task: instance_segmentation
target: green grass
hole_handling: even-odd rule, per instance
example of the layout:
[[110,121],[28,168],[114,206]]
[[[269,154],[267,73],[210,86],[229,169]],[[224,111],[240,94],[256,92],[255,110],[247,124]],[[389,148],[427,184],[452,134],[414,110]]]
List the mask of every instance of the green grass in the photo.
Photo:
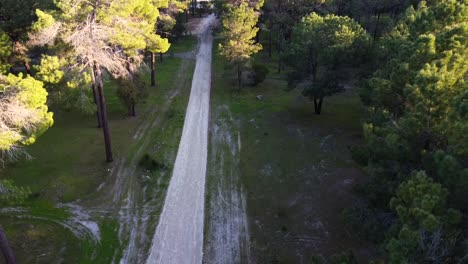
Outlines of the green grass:
[[[85,116],[79,113],[62,111],[58,110],[54,114],[54,125],[31,146],[27,150],[34,159],[27,161],[23,161],[9,166],[0,172],[0,177],[12,179],[17,185],[29,187],[37,199],[52,201],[69,202],[86,196],[94,191],[107,175],[107,169],[112,165],[105,162],[105,154],[102,131],[96,128],[95,116]],[[120,157],[127,155],[132,138],[136,128],[142,121],[147,112],[155,105],[165,99],[159,96],[160,92],[169,90],[173,84],[172,76],[180,66],[180,60],[175,58],[168,58],[161,65],[157,73],[157,88],[149,87],[149,95],[145,104],[137,105],[138,118],[128,118],[126,111],[115,92],[116,86],[113,82],[105,86],[105,91],[109,117],[109,124],[114,155],[116,160]]]
[[122,250],[115,251],[121,246],[118,235],[119,223],[115,220],[109,219],[105,219],[100,222],[99,228],[100,228],[101,241],[98,244],[92,243],[88,240],[81,241],[79,246],[81,246],[78,263],[84,264],[101,263],[112,263],[112,259],[119,259],[122,254]]
[[174,40],[171,44],[171,46],[168,52],[171,54],[181,53],[191,51],[196,47],[198,41],[196,36],[184,36],[177,40]]
[[121,255],[121,251],[116,251],[119,246],[118,229],[119,225],[115,220],[109,219],[103,219],[99,225],[100,229],[101,241],[97,244],[88,239],[80,240],[69,230],[55,222],[58,218],[40,218],[28,217],[20,218],[16,217],[12,218],[3,216],[0,219],[6,230],[16,256],[19,263],[54,263],[60,259],[65,260],[66,263],[111,263],[114,256]]
[[2,216],[0,220],[5,230],[11,245],[15,253],[18,263],[55,263],[61,260],[66,256],[67,263],[78,263],[81,250],[80,241],[76,238],[64,227],[53,222],[29,218],[21,219]]
[[[265,82],[255,87],[244,87],[238,92],[231,73],[224,70],[226,63],[218,54],[214,54],[212,110],[218,105],[227,105],[234,117],[234,122],[240,125],[242,148],[240,156],[241,181],[247,192],[247,205],[250,224],[252,251],[256,263],[294,263],[298,261],[298,253],[306,258],[315,253],[330,255],[348,249],[367,251],[367,245],[345,229],[341,215],[342,210],[355,199],[348,182],[354,183],[364,177],[357,165],[352,160],[347,147],[359,142],[361,130],[360,120],[363,112],[356,91],[349,91],[325,98],[322,115],[315,115],[312,102],[302,96],[299,89],[288,91],[283,73],[277,73],[277,57],[275,53],[270,60],[265,51],[255,57],[255,62],[265,65],[271,70]],[[257,100],[256,95],[263,95],[263,100]],[[311,242],[295,242],[300,238]],[[324,226],[317,229],[317,222]],[[313,248],[312,241],[319,241]]]
[[[79,113],[56,110],[54,114],[55,124],[31,146],[27,150],[33,156],[32,160],[19,162],[0,170],[0,177],[11,179],[17,185],[30,188],[32,193],[23,206],[28,210],[26,217],[6,212],[0,215],[2,222],[21,263],[30,263],[35,260],[40,263],[50,263],[63,256],[65,263],[110,263],[114,257],[118,258],[122,253],[122,246],[119,240],[118,231],[119,223],[111,215],[94,219],[100,225],[101,241],[97,245],[89,239],[80,240],[56,222],[67,219],[70,214],[64,209],[57,209],[55,204],[83,200],[93,206],[93,199],[99,199],[96,188],[110,176],[108,170],[114,165],[106,163],[102,131],[96,128],[95,116],[86,116]],[[116,81],[106,82],[105,89],[112,143],[115,162],[121,159],[130,160],[145,153],[136,153],[142,146],[144,152],[157,148],[161,153],[155,154],[172,166],[180,137],[186,105],[188,100],[193,62],[184,62],[189,65],[181,71],[182,59],[170,57],[158,64],[156,87],[148,87],[148,97],[137,107],[137,118],[128,118],[126,109],[116,95]],[[158,126],[152,128],[138,141],[134,141],[134,134],[139,126],[148,119],[157,120]],[[148,196],[157,198],[154,204],[161,205],[170,176],[169,169],[155,194],[147,192]],[[37,254],[28,255],[28,250],[39,251],[43,250],[56,251],[55,259],[44,258],[43,262]],[[23,229],[39,234],[32,239],[21,233]],[[45,241],[49,244],[45,246],[38,242],[50,232],[54,233]],[[145,74],[145,79],[149,82],[149,74]],[[150,224],[155,228],[156,219]],[[184,75],[175,77],[180,71]],[[173,101],[168,100],[169,96],[173,96]],[[177,90],[181,90],[179,94],[173,94]],[[152,217],[159,215],[157,211]],[[28,261],[32,256],[36,259]]]

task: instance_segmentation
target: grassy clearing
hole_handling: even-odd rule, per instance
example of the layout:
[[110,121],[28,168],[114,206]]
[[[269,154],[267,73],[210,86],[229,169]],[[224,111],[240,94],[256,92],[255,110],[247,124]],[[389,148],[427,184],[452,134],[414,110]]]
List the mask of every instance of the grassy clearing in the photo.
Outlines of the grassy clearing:
[[[360,141],[360,120],[362,113],[358,95],[352,90],[325,99],[322,115],[315,115],[312,103],[302,96],[300,90],[286,91],[286,84],[281,75],[276,72],[276,57],[267,58],[265,52],[256,57],[256,62],[266,64],[270,72],[265,82],[256,87],[245,87],[238,93],[230,74],[224,72],[225,62],[217,53],[214,57],[213,94],[213,105],[227,105],[240,125],[242,147],[240,159],[241,180],[247,191],[247,204],[254,262],[263,263],[296,263],[308,259],[314,254],[332,255],[349,249],[353,251],[359,259],[367,260],[372,252],[371,247],[360,241],[347,230],[342,216],[342,210],[355,199],[351,190],[354,183],[362,179],[363,174],[351,158],[347,147]],[[257,100],[256,95],[263,95],[263,100]]]
[[169,54],[173,54],[186,52],[191,51],[195,48],[198,42],[198,41],[196,36],[183,36],[179,39],[173,41],[169,50]]
[[[97,199],[96,188],[108,178],[113,165],[105,162],[102,130],[96,128],[95,116],[84,116],[78,113],[56,110],[54,116],[55,124],[27,150],[34,159],[9,166],[0,171],[0,177],[12,179],[17,185],[31,188],[32,194],[22,208],[27,208],[29,217],[19,217],[7,212],[2,213],[1,220],[12,243],[20,263],[51,263],[61,259],[66,263],[110,263],[122,254],[121,243],[118,236],[119,224],[112,214],[106,214],[93,220],[98,221],[102,240],[97,245],[88,239],[79,240],[68,230],[62,227],[57,221],[67,219],[69,214],[64,210],[55,208],[56,204],[86,199],[92,204],[93,199]],[[183,78],[174,78],[183,64],[180,58],[170,58],[164,60],[157,69],[157,87],[149,87],[148,96],[144,102],[137,106],[137,118],[129,118],[125,109],[116,95],[116,83],[112,81],[106,83],[105,89],[109,118],[109,123],[115,160],[132,158],[142,154],[136,152],[144,144],[145,150],[148,145],[152,150],[156,148],[167,155],[164,162],[171,166],[180,136],[182,126],[180,122],[173,122],[175,118],[183,119],[190,86],[186,87],[191,79],[192,66],[188,67]],[[152,127],[140,141],[135,141],[134,137],[138,127],[151,116],[158,121],[158,126]],[[155,193],[164,193],[165,187],[161,186]],[[167,173],[165,177],[167,182],[171,176]],[[46,241],[47,245],[40,243],[41,239]],[[142,181],[142,190],[147,182]],[[149,74],[145,76],[149,85]],[[159,205],[164,196],[160,195]],[[50,255],[49,259],[41,254]],[[168,105],[164,110],[161,105]],[[147,194],[154,196],[150,190]],[[178,89],[184,92],[175,93]],[[149,185],[146,189],[154,188]]]
[[[95,116],[85,116],[79,113],[57,110],[54,114],[55,124],[28,149],[33,158],[29,161],[23,161],[8,167],[0,172],[1,177],[10,178],[18,185],[31,188],[35,200],[42,200],[52,202],[70,202],[92,193],[105,178],[110,164],[105,163],[103,139],[102,131],[96,128]],[[109,115],[109,123],[113,148],[115,159],[127,155],[136,127],[143,121],[144,117],[153,106],[165,100],[159,96],[160,89],[169,89],[173,83],[171,77],[180,66],[180,59],[170,58],[164,61],[157,74],[158,88],[150,87],[147,101],[137,107],[138,118],[129,118],[115,91],[117,86],[112,82],[107,84],[105,92]]]

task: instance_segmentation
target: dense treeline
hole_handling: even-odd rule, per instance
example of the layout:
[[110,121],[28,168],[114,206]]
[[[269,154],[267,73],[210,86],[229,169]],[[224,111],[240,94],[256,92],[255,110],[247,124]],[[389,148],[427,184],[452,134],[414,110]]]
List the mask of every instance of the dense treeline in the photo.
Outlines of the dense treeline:
[[[289,88],[301,87],[304,95],[313,101],[315,113],[321,114],[325,98],[343,90],[344,76],[352,75],[359,82],[358,88],[366,113],[363,123],[363,145],[351,147],[354,158],[368,173],[368,180],[356,188],[362,201],[345,211],[346,220],[360,236],[380,244],[385,251],[387,263],[466,263],[468,259],[467,241],[468,163],[468,87],[467,83],[468,57],[468,0],[418,1],[393,0],[371,1],[366,0],[296,1],[266,0],[260,11],[256,1],[226,1],[224,13],[221,51],[231,63],[237,64],[239,87],[241,83],[240,67],[251,68],[254,63],[251,55],[257,52],[262,42],[270,58],[278,62],[278,72],[284,71]],[[342,256],[329,260],[334,263],[354,263],[352,256]],[[315,262],[324,262],[318,257]],[[251,22],[258,20],[256,26]]]
[[468,90],[467,82],[468,56],[468,1],[429,1],[420,3],[416,9],[408,8],[393,30],[380,41],[375,54],[379,61],[379,69],[362,85],[361,98],[368,112],[364,127],[365,145],[354,149],[355,158],[365,167],[370,177],[369,183],[361,188],[371,207],[378,210],[363,222],[379,224],[371,229],[384,234],[385,246],[392,263],[463,263],[466,259],[466,225],[468,177],[467,160],[468,141],[467,134],[468,117],[466,109]]

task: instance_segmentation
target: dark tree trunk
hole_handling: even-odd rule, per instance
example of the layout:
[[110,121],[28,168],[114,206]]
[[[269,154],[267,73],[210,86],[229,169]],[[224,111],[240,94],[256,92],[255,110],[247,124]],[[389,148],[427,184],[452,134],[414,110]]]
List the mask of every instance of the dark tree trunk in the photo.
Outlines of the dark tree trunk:
[[156,65],[155,67],[156,62],[156,58],[154,57],[156,57],[154,52],[151,52],[151,66],[150,64],[151,72],[151,86],[155,87],[156,86],[155,71]]
[[344,10],[343,5],[343,3],[339,3],[337,8],[338,10],[337,9],[337,14],[338,16],[342,16],[343,14],[343,8]]
[[374,41],[376,40],[379,26],[380,23],[381,13],[382,12],[378,11],[377,16],[376,23],[375,25],[373,37]]
[[[98,81],[100,80],[97,80],[95,67],[91,68],[92,85],[92,89],[94,100],[95,105],[96,103],[97,113],[96,111],[97,117],[97,126],[98,128],[102,128],[103,126],[102,111],[102,106],[99,99],[98,90],[97,92],[98,86]],[[94,23],[96,19],[97,13],[97,8],[100,4],[99,0],[96,0],[95,3],[93,12],[92,21]],[[91,32],[90,32],[92,36],[94,34],[93,29],[93,27],[90,27]]]
[[312,81],[314,85],[315,85],[315,84],[317,77],[317,64],[315,61],[312,65]]
[[12,249],[7,238],[2,226],[0,224],[0,249],[5,259],[6,264],[16,264],[16,260]]
[[136,110],[135,103],[133,103],[129,106],[128,111],[129,116],[134,117],[136,116]]
[[278,33],[278,48],[277,46],[278,52],[278,73],[281,73],[282,65],[282,61],[281,57],[282,47],[283,36],[282,29],[280,29]]
[[279,53],[278,63],[278,67],[277,72],[280,73],[281,73],[282,65],[282,61],[280,55],[281,57],[281,53]]
[[163,53],[161,52],[159,53],[160,61],[161,62],[163,62]]
[[93,78],[92,90],[93,94],[94,102],[96,104],[97,112],[96,110],[97,122],[97,128],[101,128],[102,126],[101,113],[101,109],[100,107],[98,95],[96,90],[94,73],[92,74]]
[[97,128],[101,128],[102,126],[101,111],[101,107],[100,107],[98,95],[96,87],[96,82],[97,84],[95,73],[93,68],[91,71],[92,83],[91,87],[92,89],[94,102],[96,105],[96,109],[97,109],[96,113],[97,117]]
[[314,104],[314,111],[317,115],[318,105],[317,99],[315,96],[313,100]]
[[97,84],[97,87],[99,102],[101,109],[101,114],[102,126],[105,144],[106,157],[106,161],[108,162],[112,162],[113,160],[112,153],[112,149],[109,129],[108,125],[108,121],[106,105],[104,93],[103,81],[102,80],[102,73],[98,65],[95,65],[94,68]]
[[242,83],[242,71],[238,65],[237,73],[238,85],[239,92],[240,91]]
[[191,8],[192,16],[195,16],[195,10],[196,0],[192,0],[191,3]]
[[324,98],[322,97],[316,98],[318,97],[314,97],[314,106],[315,114],[320,115],[321,113],[323,101]]
[[268,50],[269,58],[273,57],[272,56],[272,32],[270,29],[269,35]]
[[318,113],[316,113],[320,115],[321,114],[322,106],[324,98],[322,97],[320,97],[318,107]]
[[23,64],[26,70],[26,73],[31,76],[32,76],[31,67],[28,61],[26,59],[25,61],[24,59]]

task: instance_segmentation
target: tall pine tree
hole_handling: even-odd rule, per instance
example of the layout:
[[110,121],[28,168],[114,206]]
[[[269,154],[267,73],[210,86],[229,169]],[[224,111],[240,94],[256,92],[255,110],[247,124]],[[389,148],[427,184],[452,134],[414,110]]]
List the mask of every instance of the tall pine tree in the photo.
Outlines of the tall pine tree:
[[69,51],[67,55],[72,66],[79,68],[79,72],[88,72],[91,76],[93,92],[97,103],[97,111],[101,121],[105,141],[106,159],[109,163],[113,160],[104,91],[103,70],[107,72],[116,78],[130,78],[142,61],[141,51],[147,48],[154,48],[158,42],[165,42],[155,33],[155,25],[159,15],[157,1],[145,0],[126,1],[122,0],[95,0],[91,1],[69,0],[57,0],[56,4],[57,10],[48,12],[37,11],[39,20],[34,26],[34,32],[31,36],[32,42],[38,45],[54,44],[65,44]]
[[[223,30],[222,34],[223,40],[219,47],[222,55],[226,57],[229,62],[236,68],[238,87],[240,90],[242,83],[242,73],[247,64],[250,62],[251,56],[261,50],[262,46],[258,43],[256,43],[254,39],[259,29],[256,27],[259,14],[255,11],[254,7],[251,7],[248,2],[242,2],[239,4],[227,4],[227,10],[222,20]],[[263,2],[254,4],[255,8],[259,8]]]

